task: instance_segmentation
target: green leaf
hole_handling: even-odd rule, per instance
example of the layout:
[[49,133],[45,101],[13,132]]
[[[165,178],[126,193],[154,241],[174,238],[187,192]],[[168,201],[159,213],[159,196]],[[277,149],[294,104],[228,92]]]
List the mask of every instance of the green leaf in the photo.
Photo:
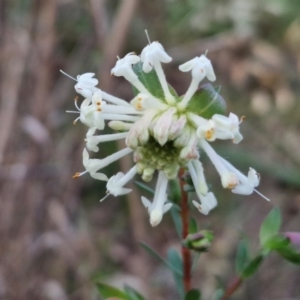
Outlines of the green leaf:
[[253,275],[258,269],[262,263],[264,258],[264,256],[263,255],[259,255],[250,261],[250,262],[243,271],[242,276],[242,278],[247,278]]
[[145,191],[146,191],[152,195],[156,194],[155,193],[154,189],[151,188],[145,184],[141,182],[135,181],[134,183],[140,188]]
[[174,203],[178,204],[180,202],[181,198],[181,190],[178,178],[170,180],[169,181],[169,189],[168,198]]
[[[138,77],[138,78],[152,95],[160,99],[164,99],[164,93],[161,85],[157,75],[154,69],[152,69],[149,73],[145,73],[142,68],[142,62],[137,63],[133,65],[133,70]],[[134,86],[133,89],[136,96],[139,92]]]
[[272,250],[278,250],[283,249],[290,245],[290,240],[286,237],[279,235],[275,235],[268,240],[265,245],[265,248]]
[[299,265],[300,263],[300,253],[298,252],[293,248],[289,245],[288,246],[277,249],[277,252],[284,258],[290,262]]
[[175,270],[182,270],[183,268],[183,264],[181,256],[178,253],[174,248],[170,248],[168,251],[168,262],[173,268],[171,269],[176,286],[178,292],[181,298],[181,300],[184,296],[183,276],[181,271],[181,274],[178,274],[178,272],[174,272],[174,268]]
[[185,296],[184,300],[199,300],[201,299],[201,295],[200,291],[196,289],[193,289],[189,291]]
[[188,230],[190,234],[196,233],[198,232],[198,228],[197,221],[196,222],[195,218],[190,218],[189,226],[189,230]]
[[260,243],[263,248],[265,248],[266,244],[267,244],[268,240],[278,233],[279,230],[281,225],[281,217],[280,210],[277,208],[273,208],[271,211],[264,220],[260,229]]
[[101,296],[105,299],[111,298],[114,297],[114,298],[128,300],[126,293],[114,287],[109,285],[102,282],[97,282],[96,285],[99,292]]
[[214,294],[212,300],[219,300],[223,297],[224,293],[224,290],[222,289],[218,289]]
[[222,96],[218,93],[210,83],[207,83],[200,86],[200,87],[193,96],[188,104],[187,109],[192,112],[207,119],[211,118],[215,114],[225,114],[226,110],[226,103]]
[[238,248],[235,263],[236,273],[240,275],[242,274],[248,263],[250,259],[249,248],[248,242],[246,239],[242,239],[244,240],[241,240],[238,246]]
[[180,208],[178,206],[174,205],[173,205],[170,210],[173,221],[175,225],[176,230],[179,237],[181,240],[182,234],[182,223],[180,213]]
[[126,285],[124,288],[126,293],[128,297],[128,299],[133,300],[145,300],[145,298],[139,293],[131,287]]
[[182,268],[177,268],[170,263],[169,260],[166,260],[157,253],[156,251],[146,244],[142,242],[139,244],[153,257],[159,260],[168,267],[171,271],[176,273],[181,276],[182,276]]

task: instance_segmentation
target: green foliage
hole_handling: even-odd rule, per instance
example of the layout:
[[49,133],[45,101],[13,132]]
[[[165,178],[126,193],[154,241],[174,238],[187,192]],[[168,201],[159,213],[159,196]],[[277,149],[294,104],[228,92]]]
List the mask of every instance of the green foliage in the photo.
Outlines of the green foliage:
[[184,300],[201,300],[201,295],[200,291],[196,289],[193,289],[191,290],[185,295]]
[[134,183],[141,189],[147,192],[152,195],[156,194],[155,193],[154,189],[153,189],[147,185],[141,182],[135,181]]
[[238,246],[236,258],[235,263],[236,274],[242,275],[243,272],[247,266],[248,262],[249,264],[250,257],[248,241],[246,239],[242,239],[244,240],[241,240]]
[[189,230],[188,230],[190,234],[197,233],[198,231],[198,226],[196,221],[195,218],[190,218],[189,226]]
[[193,96],[188,104],[187,109],[194,113],[207,119],[211,118],[215,114],[225,114],[226,110],[226,103],[222,96],[219,93],[219,89],[217,90],[209,83],[207,83],[200,86],[200,87]]
[[223,297],[224,293],[224,290],[222,289],[218,289],[214,294],[212,300],[219,300]]
[[126,293],[116,288],[102,282],[97,282],[96,284],[99,294],[105,299],[111,298],[113,297],[124,300],[128,300]]
[[281,224],[281,217],[280,210],[277,208],[273,208],[266,218],[265,219],[262,224],[259,235],[260,239],[260,243],[263,248],[267,247],[268,242],[273,236],[277,234],[280,228]]
[[167,260],[166,260],[157,253],[156,251],[146,244],[142,242],[139,244],[153,257],[159,260],[167,267],[173,272],[175,272],[177,275],[182,276],[182,269],[179,265],[178,261],[174,264],[172,263],[176,262],[172,259],[171,263],[169,259]]
[[180,184],[178,178],[170,180],[169,181],[169,189],[168,198],[174,203],[178,204],[180,202],[181,198],[181,191]]
[[182,223],[180,213],[180,209],[177,205],[173,205],[171,208],[171,214],[176,230],[179,237],[181,240],[182,232]]
[[129,286],[125,286],[124,289],[126,293],[130,300],[144,300],[145,298],[139,293],[131,287]]
[[[133,65],[133,70],[140,80],[151,94],[157,98],[163,101],[165,98],[163,90],[157,75],[154,69],[152,69],[149,73],[145,73],[142,68],[142,62]],[[177,94],[173,87],[169,86],[170,91],[175,97],[176,99],[177,95]],[[136,96],[140,92],[134,87],[133,86],[133,91]]]
[[144,300],[145,298],[140,294],[132,288],[128,286],[125,286],[124,291],[125,289],[124,293],[123,291],[102,282],[97,282],[96,284],[99,294],[105,299],[111,299],[111,298],[123,300]]
[[253,275],[258,269],[262,263],[264,259],[264,256],[260,254],[253,259],[252,259],[242,272],[241,277],[243,278],[247,278]]
[[[178,252],[173,248],[171,248],[168,250],[168,254],[167,259],[169,264],[176,270],[182,270],[183,268],[183,264],[182,259]],[[181,298],[185,297],[184,296],[183,276],[183,273],[179,274],[172,269],[171,271],[172,271],[173,276],[176,286],[178,292]]]

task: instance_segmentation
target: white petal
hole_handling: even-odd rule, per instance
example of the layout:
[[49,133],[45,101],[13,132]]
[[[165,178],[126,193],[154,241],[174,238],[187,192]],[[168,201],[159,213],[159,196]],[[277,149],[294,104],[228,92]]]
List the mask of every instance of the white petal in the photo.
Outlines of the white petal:
[[149,201],[146,197],[142,196],[141,199],[143,204],[145,208],[149,209],[151,206],[152,205],[151,201]]

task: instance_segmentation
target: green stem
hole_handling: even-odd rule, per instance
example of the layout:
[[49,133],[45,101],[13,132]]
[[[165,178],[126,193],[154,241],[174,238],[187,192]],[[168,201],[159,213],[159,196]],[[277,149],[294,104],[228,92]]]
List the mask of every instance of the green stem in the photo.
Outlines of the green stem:
[[225,300],[229,299],[230,296],[234,294],[239,287],[240,287],[243,282],[243,279],[239,277],[235,277],[232,281],[228,286],[225,291],[223,296],[222,296],[221,300]]

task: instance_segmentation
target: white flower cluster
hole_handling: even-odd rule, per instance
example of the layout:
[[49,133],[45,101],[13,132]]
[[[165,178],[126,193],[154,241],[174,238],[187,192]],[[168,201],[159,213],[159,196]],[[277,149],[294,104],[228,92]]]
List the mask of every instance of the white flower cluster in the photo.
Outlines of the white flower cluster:
[[[228,117],[218,114],[213,115],[210,119],[206,119],[190,110],[188,105],[198,88],[200,83],[205,77],[211,81],[215,81],[216,77],[210,60],[204,55],[195,58],[178,67],[183,72],[191,71],[192,81],[184,97],[177,97],[170,90],[160,63],[169,63],[172,59],[165,51],[162,45],[157,42],[152,42],[144,48],[140,56],[130,52],[123,58],[118,60],[111,73],[116,76],[122,76],[130,82],[139,92],[130,103],[108,94],[96,87],[98,82],[93,73],[86,73],[77,77],[75,90],[85,98],[79,107],[75,101],[79,116],[75,121],[79,120],[89,127],[86,137],[86,148],[94,152],[98,152],[100,143],[121,139],[125,139],[127,147],[102,159],[90,159],[86,149],[83,152],[83,164],[86,170],[81,173],[76,173],[74,177],[78,177],[88,172],[95,179],[107,181],[107,194],[117,196],[129,193],[130,189],[124,187],[137,173],[141,175],[143,180],[147,182],[152,180],[154,173],[159,172],[153,202],[142,196],[142,202],[149,212],[151,225],[155,226],[159,224],[163,216],[172,206],[167,197],[168,180],[176,178],[181,167],[187,168],[189,172],[198,197],[200,201],[192,201],[196,208],[205,215],[218,204],[214,195],[207,186],[202,164],[199,159],[201,150],[207,154],[220,176],[223,188],[231,189],[233,193],[248,195],[252,193],[259,184],[259,176],[254,169],[250,168],[247,177],[216,153],[209,143],[217,139],[229,139],[238,144],[243,138],[239,131],[239,126],[241,122],[235,114],[230,113]],[[162,99],[156,97],[148,90],[132,67],[137,63],[142,64],[143,73],[148,73],[154,70],[160,83],[164,95]],[[113,162],[132,152],[135,164],[126,174],[120,172],[108,179],[100,170]],[[117,133],[96,135],[96,130],[103,130],[107,120],[111,122],[107,124]]]

